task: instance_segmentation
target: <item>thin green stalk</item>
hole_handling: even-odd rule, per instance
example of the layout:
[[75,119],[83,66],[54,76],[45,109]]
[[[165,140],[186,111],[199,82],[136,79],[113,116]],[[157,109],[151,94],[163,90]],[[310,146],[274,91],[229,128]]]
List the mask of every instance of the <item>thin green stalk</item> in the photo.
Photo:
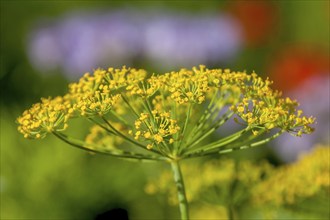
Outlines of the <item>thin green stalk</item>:
[[[259,129],[258,134],[254,135],[254,134],[247,137],[243,138],[240,140],[231,144],[227,145],[226,148],[229,148],[237,146],[242,146],[252,142],[254,140],[258,138],[266,132],[268,131],[264,128],[260,130]],[[249,129],[252,130],[252,129],[253,128]]]
[[[218,106],[217,105],[213,105],[214,100],[216,96],[216,94],[215,94],[212,99],[208,106],[199,120],[195,126],[192,130],[191,133],[192,135],[196,135],[205,125],[207,121],[215,112]],[[219,108],[217,112],[221,111],[220,110]]]
[[180,154],[181,147],[184,142],[187,131],[185,130],[187,130],[187,126],[189,122],[190,117],[192,108],[193,106],[194,105],[190,103],[188,109],[185,120],[181,135],[182,135],[180,142],[177,148],[174,149],[175,155],[178,153]]
[[227,211],[228,219],[230,220],[234,220],[234,214],[233,207],[230,205],[227,206]]
[[117,113],[115,112],[117,111],[111,110],[110,109],[111,114],[115,116],[115,118],[116,118],[120,121],[125,125],[129,127],[130,127],[130,125],[128,121]]
[[228,121],[233,114],[234,113],[230,113],[227,115],[222,117],[216,122],[212,125],[206,130],[203,130],[201,135],[200,135],[195,138],[190,142],[186,145],[191,149],[194,148],[194,147],[211,134],[216,130],[223,124]]
[[181,217],[181,220],[189,220],[188,202],[186,196],[184,182],[180,166],[179,161],[175,160],[172,160],[171,163],[172,170],[177,189],[179,204],[180,213]]
[[152,109],[148,100],[148,98],[145,98],[145,102],[142,102],[142,103],[144,107],[151,116],[153,116],[152,112],[151,108]]
[[[219,143],[211,148],[209,147],[204,147],[204,149],[201,147],[198,152],[196,150],[188,154],[183,158],[192,158],[208,156],[213,155],[217,153],[219,154],[223,154],[238,150],[240,150],[252,148],[265,144],[281,135],[284,131],[280,131],[267,138],[250,144],[243,145],[229,146],[230,147],[222,150],[217,149],[219,148],[229,144],[237,139],[237,137],[232,137],[232,139],[225,140],[228,139],[226,138],[220,140],[220,141],[224,140],[226,141],[224,142]],[[244,130],[243,130],[239,132],[244,132]],[[237,136],[240,137],[240,136],[241,135]]]
[[[103,149],[99,148],[99,147],[92,144],[88,144],[82,141],[73,138],[58,132],[53,131],[55,132],[52,132],[55,136],[66,143],[70,145],[89,152],[108,155],[111,156],[118,157],[126,159],[132,159],[142,161],[165,161],[169,160],[165,157],[160,157],[152,155],[148,155],[130,152],[128,151],[119,150]],[[87,147],[87,145],[89,146],[91,147]]]
[[[114,127],[113,126],[113,125],[103,117],[101,117],[104,122],[119,136],[131,143],[137,146],[138,146],[143,149],[146,150],[147,148],[146,146],[128,137],[122,133]],[[147,151],[150,151],[159,155],[163,155],[159,153],[159,152],[152,149],[151,149]]]
[[186,116],[185,122],[183,127],[182,131],[183,137],[185,134],[186,130],[189,120],[190,117],[193,104],[190,103],[188,109]]
[[[279,131],[279,132],[268,138],[257,142],[255,142],[251,144],[235,147],[234,147],[227,149],[219,151],[217,152],[220,154],[228,153],[233,151],[245,149],[256,147],[264,144],[276,138],[281,135],[284,131]],[[213,151],[211,154],[214,153]]]
[[188,158],[199,157],[207,155],[215,154],[218,153],[220,147],[225,146],[231,143],[240,137],[241,136],[236,136],[238,137],[234,137],[231,139],[225,140],[215,148],[216,147],[210,148],[206,148],[202,146],[197,149],[195,149],[192,151],[186,152],[184,158]]
[[239,183],[238,177],[238,173],[239,169],[238,163],[235,159],[234,164],[234,169],[235,173],[234,177],[233,177],[228,190],[229,190],[229,193],[226,199],[227,207],[227,211],[229,220],[234,220],[235,218],[235,203],[234,198],[237,193],[237,187]]
[[115,132],[109,129],[103,125],[92,118],[87,118],[88,120],[94,123],[99,126],[106,131],[111,134],[116,135],[117,135]]
[[[212,142],[211,143],[197,148],[203,148],[209,150],[220,147],[226,145],[227,145],[232,142],[238,139],[239,138],[251,129],[250,127],[246,127],[245,129],[242,129],[234,133],[216,141]],[[194,150],[196,150],[195,148]]]
[[137,112],[132,106],[127,99],[122,93],[121,96],[124,101],[135,115],[138,119],[140,116]]
[[[169,146],[164,142],[159,143],[161,144],[161,146],[158,144],[155,145],[157,149],[160,154],[166,157],[172,157],[170,156],[169,155],[169,151],[170,153]],[[161,147],[162,145],[163,147],[163,148]]]
[[210,144],[198,147],[187,151],[186,154],[189,156],[187,157],[195,156],[199,154],[204,154],[219,150],[218,148],[228,145],[233,142],[240,138],[248,130],[244,129],[227,137],[219,140]]
[[199,127],[197,127],[205,121],[203,120],[206,120],[209,116],[213,110],[212,110],[214,106],[213,107],[213,102],[214,102],[217,95],[217,91],[216,94],[215,92],[210,102],[205,110],[203,114],[199,120],[196,125],[199,125],[195,127],[193,131],[195,131],[195,129],[199,130]]

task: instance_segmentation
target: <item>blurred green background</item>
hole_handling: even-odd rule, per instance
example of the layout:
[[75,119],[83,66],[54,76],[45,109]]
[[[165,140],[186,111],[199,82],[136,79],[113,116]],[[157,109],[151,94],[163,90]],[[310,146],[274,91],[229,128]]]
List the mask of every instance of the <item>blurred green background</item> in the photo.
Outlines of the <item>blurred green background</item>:
[[[9,1],[1,0],[0,17],[1,27],[1,64],[0,77],[1,99],[1,165],[0,184],[1,202],[0,219],[94,219],[99,214],[115,208],[122,208],[128,211],[130,219],[169,219],[178,217],[177,207],[169,206],[165,195],[151,196],[145,193],[144,188],[149,178],[157,176],[161,170],[166,169],[166,164],[141,164],[98,155],[92,155],[70,147],[53,137],[37,141],[25,140],[17,131],[15,120],[24,110],[43,97],[65,94],[67,84],[84,73],[100,66],[116,66],[127,65],[142,68],[160,73],[180,67],[190,67],[203,63],[210,67],[227,68],[238,70],[255,71],[265,77],[270,76],[275,82],[274,86],[301,99],[302,105],[310,109],[308,113],[317,115],[321,132],[306,141],[308,145],[304,150],[309,150],[316,143],[329,144],[329,1],[185,1]],[[265,158],[277,165],[293,161],[299,153],[299,142],[294,152],[275,151],[276,146],[239,152],[231,157],[255,160]],[[82,135],[88,131],[78,123],[76,133]],[[254,213],[250,213],[250,218],[256,217]],[[107,51],[102,54],[102,48]],[[291,158],[285,157],[290,153]]]

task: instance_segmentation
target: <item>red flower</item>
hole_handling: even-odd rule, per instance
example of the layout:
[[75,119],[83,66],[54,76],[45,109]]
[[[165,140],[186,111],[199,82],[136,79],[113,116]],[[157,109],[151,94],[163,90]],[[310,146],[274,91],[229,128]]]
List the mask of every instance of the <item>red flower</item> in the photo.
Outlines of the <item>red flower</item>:
[[278,8],[272,2],[264,1],[233,1],[229,6],[229,10],[238,20],[242,25],[244,36],[245,34],[245,40],[247,45],[252,46],[259,45],[268,41],[271,36],[273,36],[277,28],[278,23]]
[[322,50],[318,50],[317,48],[304,47],[300,46],[287,49],[279,53],[269,68],[269,72],[270,78],[274,81],[275,87],[283,91],[287,91],[296,87],[300,85],[313,75],[318,74],[325,74],[329,73],[329,54]]

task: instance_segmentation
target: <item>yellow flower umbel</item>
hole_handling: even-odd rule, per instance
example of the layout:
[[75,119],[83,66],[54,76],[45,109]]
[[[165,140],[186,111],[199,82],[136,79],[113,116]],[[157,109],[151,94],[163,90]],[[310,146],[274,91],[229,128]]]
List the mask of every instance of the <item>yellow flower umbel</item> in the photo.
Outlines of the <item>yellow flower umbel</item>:
[[[201,65],[190,70],[184,69],[158,75],[153,73],[149,78],[146,71],[124,67],[120,69],[109,68],[108,70],[98,69],[92,74],[87,73],[77,82],[69,85],[69,92],[63,97],[44,99],[25,112],[18,118],[19,130],[26,138],[43,138],[48,133],[52,133],[67,143],[86,150],[124,158],[143,160],[161,160],[170,162],[178,185],[182,218],[186,219],[188,214],[180,167],[178,162],[183,159],[230,152],[236,150],[259,146],[277,137],[285,131],[298,136],[311,133],[313,129],[314,118],[302,116],[302,111],[296,109],[298,103],[288,98],[282,98],[281,93],[270,88],[271,81],[262,79],[254,73],[236,72],[218,69],[208,69]],[[67,136],[64,132],[71,118],[77,117],[89,120],[105,132],[92,130],[93,134],[88,136],[87,141],[79,140]],[[214,132],[231,118],[243,126],[240,130],[226,137],[207,143],[206,141]],[[109,137],[121,138],[126,144],[116,141],[109,141]],[[113,146],[117,142],[120,146]]]
[[47,133],[64,131],[68,126],[67,122],[73,112],[73,108],[71,104],[67,99],[67,96],[63,97],[57,97],[53,99],[49,98],[42,98],[40,103],[35,104],[28,110],[24,111],[22,116],[17,119],[17,121],[19,124],[18,130],[23,134],[25,138],[37,138],[37,139],[45,137]]
[[[237,212],[237,208],[244,206],[245,209],[249,201],[251,192],[255,185],[259,183],[271,173],[274,169],[271,165],[264,161],[257,163],[249,161],[236,161],[232,159],[222,157],[219,159],[212,159],[205,161],[190,161],[182,166],[184,180],[188,187],[186,189],[187,199],[190,204],[194,204],[198,209],[204,204],[212,205],[212,207],[216,210],[204,213],[204,219],[214,219],[208,216],[213,213],[217,213],[216,209],[222,208],[224,211],[222,214],[221,219],[234,219],[229,217],[230,216]],[[178,204],[176,197],[176,188],[168,184],[172,178],[170,173],[167,169],[164,172],[150,180],[145,187],[145,192],[148,194],[160,194],[164,193],[169,194],[168,199],[169,204],[174,205]],[[239,220],[239,217],[234,218]]]
[[[315,212],[312,216],[317,215],[316,219],[327,219],[329,213],[330,173],[330,148],[326,145],[316,145],[311,152],[302,155],[299,160],[294,163],[278,166],[274,166],[266,161],[253,161],[243,160],[237,161],[223,157],[219,159],[214,159],[198,161],[194,160],[184,164],[182,168],[184,179],[188,187],[186,188],[187,200],[199,209],[205,203],[216,209],[223,208],[225,212],[222,214],[221,219],[234,219],[229,217],[231,215],[235,216],[235,219],[250,218],[245,215],[244,210],[249,209],[258,209],[265,219],[280,219],[284,210],[299,214],[306,208],[308,213]],[[171,174],[167,169],[148,181],[145,187],[145,192],[150,195],[167,193],[169,204],[177,205],[176,190],[173,186],[168,184],[171,180]],[[204,213],[204,220],[212,213],[217,213],[217,210],[215,210]],[[317,208],[311,206],[315,204]]]
[[253,201],[257,204],[270,204],[278,206],[283,205],[291,205],[304,199],[317,195],[315,194],[329,195],[330,191],[330,164],[329,159],[330,153],[329,146],[318,145],[308,154],[302,155],[297,162],[277,169],[271,176],[271,177],[261,182],[254,187],[253,192]]

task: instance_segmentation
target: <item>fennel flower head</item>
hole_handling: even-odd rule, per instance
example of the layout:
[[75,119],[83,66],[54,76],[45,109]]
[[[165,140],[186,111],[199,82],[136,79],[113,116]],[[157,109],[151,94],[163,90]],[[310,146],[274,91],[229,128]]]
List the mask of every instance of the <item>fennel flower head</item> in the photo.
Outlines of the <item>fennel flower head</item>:
[[[298,103],[290,98],[283,98],[280,92],[269,88],[272,83],[269,79],[263,79],[255,73],[235,72],[228,69],[207,69],[204,65],[190,69],[183,69],[163,74],[148,74],[145,70],[123,67],[119,69],[96,69],[93,74],[87,73],[78,81],[69,85],[67,95],[51,98],[45,98],[27,110],[17,119],[19,131],[27,138],[37,139],[43,138],[50,133],[71,145],[90,151],[108,154],[114,156],[133,159],[146,160],[176,160],[213,154],[230,152],[234,150],[249,148],[261,145],[275,138],[285,131],[297,136],[311,133],[315,118],[303,116],[303,112],[297,109]],[[69,136],[65,132],[73,118],[84,118],[91,122],[90,134],[82,141]],[[226,123],[229,119],[233,119],[242,127],[238,131],[221,138],[210,138],[215,131]]]

